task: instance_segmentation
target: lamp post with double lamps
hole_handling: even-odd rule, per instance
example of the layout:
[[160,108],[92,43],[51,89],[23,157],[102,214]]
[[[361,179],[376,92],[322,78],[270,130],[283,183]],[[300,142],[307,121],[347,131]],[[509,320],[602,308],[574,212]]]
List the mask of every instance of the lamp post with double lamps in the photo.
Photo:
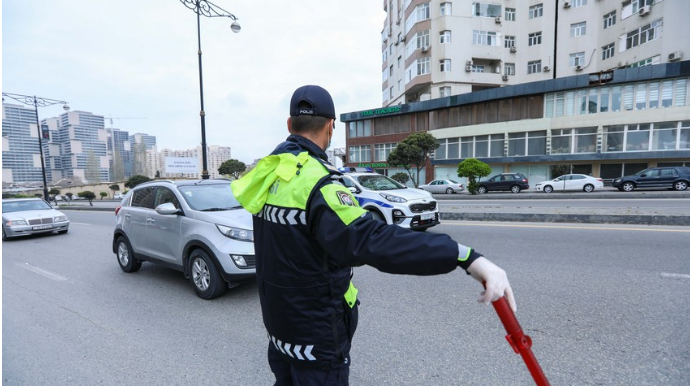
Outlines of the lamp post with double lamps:
[[200,113],[201,123],[202,169],[202,179],[209,179],[207,160],[207,150],[205,130],[205,117],[203,93],[202,58],[200,26],[200,17],[226,17],[233,20],[230,27],[232,32],[238,33],[241,29],[236,16],[220,7],[206,0],[180,0],[181,3],[196,13],[197,17],[198,56],[199,79],[200,89],[200,102],[201,108]]
[[68,112],[69,108],[66,101],[58,100],[26,95],[9,93],[2,92],[3,100],[5,96],[26,105],[33,105],[35,109],[35,116],[38,133],[38,140],[43,182],[44,199],[48,201],[48,190],[45,166],[42,143],[43,134],[40,123],[38,113],[38,107],[45,107],[63,103],[63,109]]

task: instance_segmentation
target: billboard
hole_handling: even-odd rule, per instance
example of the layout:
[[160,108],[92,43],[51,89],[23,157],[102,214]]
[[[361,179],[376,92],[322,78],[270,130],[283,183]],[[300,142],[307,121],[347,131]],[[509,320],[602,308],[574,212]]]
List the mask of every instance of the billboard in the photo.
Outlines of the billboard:
[[199,173],[199,162],[198,158],[192,157],[165,157],[165,169],[166,173]]

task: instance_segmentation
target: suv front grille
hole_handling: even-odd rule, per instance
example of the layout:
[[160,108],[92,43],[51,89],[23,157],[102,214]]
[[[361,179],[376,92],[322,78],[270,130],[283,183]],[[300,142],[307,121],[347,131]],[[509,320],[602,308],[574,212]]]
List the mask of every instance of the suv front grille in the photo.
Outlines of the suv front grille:
[[421,213],[427,211],[432,211],[436,209],[436,201],[432,201],[428,203],[418,204],[414,204],[410,205],[410,210],[414,213]]
[[53,222],[53,218],[51,217],[52,218],[33,219],[28,220],[28,223],[31,225],[48,224],[52,224]]

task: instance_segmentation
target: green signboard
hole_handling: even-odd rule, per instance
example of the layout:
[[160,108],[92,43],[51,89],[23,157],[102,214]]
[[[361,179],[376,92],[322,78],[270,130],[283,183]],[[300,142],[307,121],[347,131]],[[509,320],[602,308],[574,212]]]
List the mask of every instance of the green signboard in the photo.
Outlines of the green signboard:
[[361,112],[361,115],[365,117],[377,116],[382,115],[400,113],[401,111],[401,106],[391,106],[393,107],[388,107],[384,108],[369,110]]

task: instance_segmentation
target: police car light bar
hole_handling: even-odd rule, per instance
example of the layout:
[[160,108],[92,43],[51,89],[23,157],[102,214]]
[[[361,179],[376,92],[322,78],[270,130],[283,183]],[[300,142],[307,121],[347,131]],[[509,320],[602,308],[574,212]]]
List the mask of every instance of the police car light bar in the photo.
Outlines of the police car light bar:
[[368,167],[342,167],[338,168],[338,170],[343,173],[354,172],[374,172],[372,168]]

